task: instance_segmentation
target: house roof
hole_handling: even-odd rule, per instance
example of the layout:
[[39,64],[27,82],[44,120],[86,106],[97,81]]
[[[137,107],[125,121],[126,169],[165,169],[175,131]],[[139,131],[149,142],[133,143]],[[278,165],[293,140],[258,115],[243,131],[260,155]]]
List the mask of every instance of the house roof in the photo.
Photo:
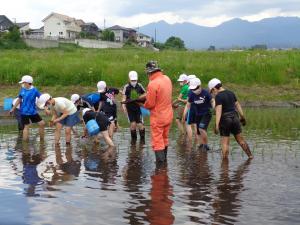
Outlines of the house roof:
[[136,30],[131,28],[128,28],[117,25],[113,26],[107,29],[112,30],[121,30],[128,31],[132,31],[136,32]]
[[61,14],[52,12],[52,13],[42,20],[42,22],[44,22],[48,19],[53,16],[65,22],[71,22],[75,21],[77,24],[82,22],[81,21],[84,23],[84,21],[80,20],[78,18],[78,20],[72,17],[70,17],[66,15]]
[[81,26],[85,25],[85,22],[81,19],[76,19],[75,21],[77,25]]
[[9,21],[12,25],[13,24],[12,21],[11,21],[4,15],[0,15],[0,24],[5,21]]
[[20,23],[16,23],[16,25],[20,28],[21,28],[29,24],[29,22],[22,22]]
[[148,37],[146,38],[151,38],[151,37],[142,33],[138,33],[139,36]]
[[40,33],[44,32],[44,26],[40,27],[42,28],[37,29],[33,29],[32,28],[31,33]]

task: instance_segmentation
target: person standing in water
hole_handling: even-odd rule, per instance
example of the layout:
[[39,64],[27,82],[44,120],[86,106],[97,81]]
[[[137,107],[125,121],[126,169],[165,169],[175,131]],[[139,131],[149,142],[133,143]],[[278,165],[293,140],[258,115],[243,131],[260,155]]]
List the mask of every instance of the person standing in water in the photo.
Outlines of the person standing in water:
[[21,122],[24,126],[23,131],[23,140],[28,142],[29,138],[29,132],[30,124],[33,123],[38,123],[39,127],[40,140],[44,140],[44,131],[45,123],[42,119],[40,115],[38,114],[36,106],[36,98],[39,98],[41,94],[40,93],[32,84],[33,83],[33,79],[30,75],[24,75],[19,83],[23,85],[19,93],[18,98],[15,102],[10,112],[12,114],[20,104],[20,108]]
[[55,125],[56,126],[55,133],[55,145],[59,145],[61,136],[61,130],[65,125],[65,135],[66,145],[70,145],[71,139],[71,135],[72,127],[79,123],[80,122],[79,113],[76,107],[72,101],[68,99],[63,97],[60,97],[52,98],[49,94],[45,93],[43,94],[42,94],[38,100],[38,104],[41,109],[45,109],[45,107],[50,108],[52,115],[53,115],[51,121],[50,120],[51,125]]
[[184,112],[184,118],[191,107],[194,107],[195,111],[195,120],[197,128],[197,140],[200,140],[200,144],[201,143],[199,147],[205,150],[210,150],[208,144],[207,129],[209,125],[210,121],[212,117],[211,108],[215,108],[215,104],[214,101],[208,91],[202,88],[201,86],[201,82],[199,78],[193,78],[189,83],[189,87],[190,91],[188,97],[188,102],[186,105]]
[[237,142],[250,159],[254,158],[249,147],[242,135],[241,123],[244,127],[246,124],[246,122],[242,108],[236,97],[236,95],[231,91],[224,89],[220,80],[215,78],[211,79],[208,84],[210,92],[215,98],[215,102],[216,106],[215,108],[216,112],[215,131],[216,134],[220,133],[221,137],[221,144],[223,159],[228,159],[230,138],[230,134],[233,134]]
[[182,135],[183,134],[184,134],[186,130],[185,127],[185,121],[182,121],[184,109],[187,102],[188,94],[189,90],[188,81],[188,76],[185,74],[181,74],[178,79],[177,81],[178,81],[181,87],[180,93],[176,100],[174,102],[173,100],[173,105],[176,110],[176,121],[178,128]]
[[[125,114],[127,114],[130,123],[131,141],[134,145],[137,139],[137,133],[136,129],[139,128],[140,140],[145,143],[145,130],[141,113],[140,107],[137,102],[130,102],[126,104],[122,104],[122,107]],[[137,99],[146,92],[142,84],[138,83],[138,75],[136,71],[130,71],[128,77],[129,75],[129,83],[128,83],[124,86],[122,94],[123,94],[122,101],[123,102],[124,102]]]
[[169,142],[168,138],[169,132],[170,127],[173,119],[172,98],[172,83],[169,77],[163,74],[156,61],[151,61],[146,64],[146,72],[149,77],[149,83],[147,88],[146,97],[146,101],[144,107],[150,110],[150,119],[151,137],[152,147],[155,153],[156,158],[156,162],[159,164],[165,162],[167,158],[167,153]]

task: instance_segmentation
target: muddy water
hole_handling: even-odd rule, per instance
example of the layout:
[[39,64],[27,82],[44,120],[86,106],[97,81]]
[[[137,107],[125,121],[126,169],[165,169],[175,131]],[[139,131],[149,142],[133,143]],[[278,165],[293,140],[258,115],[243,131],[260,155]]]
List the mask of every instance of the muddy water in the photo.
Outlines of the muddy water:
[[300,172],[299,163],[300,151],[299,128],[293,126],[289,131],[274,135],[270,130],[245,130],[248,142],[254,152],[254,159],[250,162],[235,143],[231,143],[231,153],[228,161],[222,161],[219,146],[219,138],[210,133],[210,143],[212,150],[208,152],[201,151],[195,147],[187,148],[174,129],[171,133],[171,143],[168,155],[168,165],[156,169],[154,156],[147,139],[145,144],[130,145],[129,129],[123,128],[115,135],[116,149],[109,149],[102,144],[95,146],[89,141],[76,137],[72,139],[72,145],[67,147],[63,139],[60,147],[53,146],[53,129],[47,128],[45,143],[40,142],[37,133],[37,129],[33,129],[29,145],[21,142],[19,134],[9,128],[2,129],[0,136],[1,141],[0,148],[0,224],[194,224],[300,224]]

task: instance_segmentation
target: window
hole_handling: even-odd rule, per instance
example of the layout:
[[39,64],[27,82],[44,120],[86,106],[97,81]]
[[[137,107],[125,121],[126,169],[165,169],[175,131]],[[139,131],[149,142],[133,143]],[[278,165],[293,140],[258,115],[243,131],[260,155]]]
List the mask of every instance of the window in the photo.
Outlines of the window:
[[59,35],[63,35],[63,32],[59,32]]
[[60,22],[58,22],[57,25],[60,25]]

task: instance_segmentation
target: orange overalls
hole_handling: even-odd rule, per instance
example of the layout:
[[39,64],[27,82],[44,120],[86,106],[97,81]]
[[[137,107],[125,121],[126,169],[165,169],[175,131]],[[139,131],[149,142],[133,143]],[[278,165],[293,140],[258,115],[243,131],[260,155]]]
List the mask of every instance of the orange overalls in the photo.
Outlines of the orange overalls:
[[150,116],[151,138],[152,146],[154,151],[160,150],[164,150],[167,145],[169,144],[168,139],[169,130],[173,119],[172,98],[172,84],[170,79],[165,75],[159,71],[154,73],[149,77],[150,81],[147,88],[146,101],[144,107],[150,110]]

